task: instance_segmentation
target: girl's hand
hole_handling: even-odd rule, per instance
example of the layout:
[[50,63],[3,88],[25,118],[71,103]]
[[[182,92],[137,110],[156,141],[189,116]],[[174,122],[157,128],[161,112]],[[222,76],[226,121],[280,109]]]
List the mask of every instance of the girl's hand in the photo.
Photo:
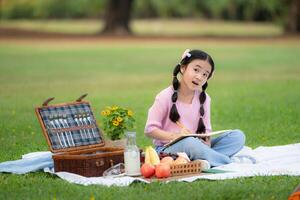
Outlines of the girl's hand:
[[171,138],[170,139],[172,140],[177,139],[177,138],[182,136],[191,134],[191,131],[185,128],[181,128],[181,130],[178,134],[178,131],[177,133],[173,133],[171,134]]
[[185,128],[181,128],[180,135],[188,135],[192,133],[191,131]]
[[204,138],[203,139],[203,143],[209,146],[210,148],[211,146],[211,137],[206,137]]

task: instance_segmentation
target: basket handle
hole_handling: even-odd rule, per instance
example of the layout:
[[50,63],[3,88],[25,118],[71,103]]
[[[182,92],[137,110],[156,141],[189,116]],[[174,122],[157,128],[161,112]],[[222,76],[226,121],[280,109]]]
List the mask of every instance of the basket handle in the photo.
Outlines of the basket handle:
[[77,102],[81,102],[82,100],[83,99],[89,94],[87,93],[82,95],[75,101]]
[[52,97],[50,98],[49,98],[43,102],[42,106],[48,106],[48,103],[56,98]]

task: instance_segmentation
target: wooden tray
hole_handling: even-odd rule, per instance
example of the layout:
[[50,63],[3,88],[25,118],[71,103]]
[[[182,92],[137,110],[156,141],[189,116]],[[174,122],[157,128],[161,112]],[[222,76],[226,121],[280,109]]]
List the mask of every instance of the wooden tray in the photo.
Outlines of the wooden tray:
[[171,168],[171,176],[179,176],[191,174],[197,174],[201,173],[201,162],[196,160],[197,161],[192,161],[188,163],[184,164],[173,165],[169,168]]

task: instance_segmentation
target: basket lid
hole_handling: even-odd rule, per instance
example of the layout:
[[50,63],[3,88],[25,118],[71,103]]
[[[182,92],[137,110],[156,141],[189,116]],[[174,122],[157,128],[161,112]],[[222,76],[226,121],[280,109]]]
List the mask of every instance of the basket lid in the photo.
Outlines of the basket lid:
[[105,144],[104,138],[102,132],[98,126],[90,105],[88,101],[81,101],[86,96],[82,95],[76,102],[62,104],[48,105],[49,102],[55,98],[50,98],[45,101],[41,107],[37,107],[35,110],[41,126],[43,133],[46,138],[50,151],[55,153],[58,152],[67,152],[94,148],[104,146]]

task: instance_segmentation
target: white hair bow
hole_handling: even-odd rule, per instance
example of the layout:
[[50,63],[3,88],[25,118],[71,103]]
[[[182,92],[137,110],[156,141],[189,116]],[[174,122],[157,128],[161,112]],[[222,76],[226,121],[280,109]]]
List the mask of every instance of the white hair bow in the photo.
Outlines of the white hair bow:
[[184,59],[186,57],[191,57],[191,54],[189,53],[190,51],[190,49],[186,49],[182,55],[182,59]]

